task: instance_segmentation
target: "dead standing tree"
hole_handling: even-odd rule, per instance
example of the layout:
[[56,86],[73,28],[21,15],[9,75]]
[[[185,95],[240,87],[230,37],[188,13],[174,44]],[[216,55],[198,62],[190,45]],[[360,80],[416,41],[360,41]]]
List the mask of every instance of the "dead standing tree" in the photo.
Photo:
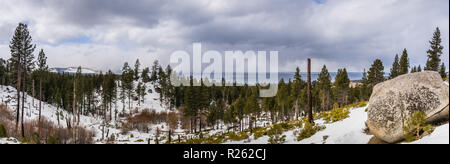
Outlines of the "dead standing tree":
[[311,86],[311,59],[308,58],[307,64],[308,62],[307,75],[307,86],[308,108],[308,120],[310,123],[314,123],[314,120],[312,112],[312,103]]

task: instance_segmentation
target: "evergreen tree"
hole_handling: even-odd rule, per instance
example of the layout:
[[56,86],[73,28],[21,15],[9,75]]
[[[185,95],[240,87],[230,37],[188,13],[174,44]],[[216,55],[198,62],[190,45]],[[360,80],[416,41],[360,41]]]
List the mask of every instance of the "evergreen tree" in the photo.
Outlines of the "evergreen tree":
[[392,79],[398,76],[399,74],[400,67],[398,53],[395,57],[394,62],[392,65],[390,74],[389,78]]
[[113,105],[112,104],[117,96],[116,81],[115,75],[109,70],[105,76],[102,85],[102,90],[103,88],[102,97],[103,103],[106,108],[105,108],[103,112],[105,121],[106,120],[108,120],[106,116],[108,110],[109,108],[109,120],[112,120],[113,117],[112,116],[113,109],[112,108]]
[[280,116],[278,117],[282,120],[280,121],[284,121],[286,120],[286,116],[287,110],[289,106],[289,102],[288,98],[289,94],[289,88],[286,84],[283,79],[281,79],[278,85],[279,87],[279,89],[277,93],[276,102],[279,110]]
[[413,73],[417,72],[417,67],[415,65],[411,70],[410,72]]
[[[121,81],[122,85],[122,89],[123,95],[121,96],[122,100],[125,100],[125,94],[127,98],[128,96],[128,107],[131,112],[131,97],[132,99],[134,89],[133,80],[135,72],[130,68],[127,62],[125,62],[123,67],[122,70]],[[124,101],[123,102],[124,104]]]
[[384,67],[382,61],[378,59],[376,59],[369,70],[368,75],[368,82],[371,87],[375,86],[375,85],[384,81],[385,80],[384,75]]
[[438,71],[439,69],[439,65],[441,61],[441,59],[440,58],[443,53],[443,51],[444,47],[441,44],[441,36],[440,29],[437,27],[433,35],[433,37],[430,42],[429,40],[430,45],[430,49],[427,51],[428,57],[428,59],[426,65],[425,70],[430,71]]
[[39,53],[37,63],[38,68],[37,70],[39,78],[39,123],[42,121],[40,121],[41,119],[42,101],[42,84],[44,73],[47,73],[48,71],[47,58],[42,48],[41,51]]
[[7,85],[8,83],[8,79],[7,75],[8,77],[7,63],[4,59],[0,58],[0,85]]
[[406,49],[404,49],[402,55],[400,59],[399,68],[398,75],[408,74],[410,65],[409,66],[409,61],[408,54]]
[[302,78],[300,74],[300,70],[297,66],[296,71],[296,72],[294,76],[294,83],[292,89],[291,95],[290,95],[292,100],[294,100],[295,115],[295,119],[298,119],[300,111],[300,107],[301,108],[304,106],[305,98],[303,94],[302,93],[305,88],[306,84],[306,83]]
[[47,72],[49,68],[48,67],[47,62],[47,58],[45,54],[43,49],[41,49],[41,51],[39,53],[37,63],[38,71]]
[[195,118],[197,117],[198,111],[198,101],[196,101],[196,99],[198,95],[193,85],[193,78],[191,75],[190,80],[190,86],[188,86],[185,88],[184,101],[184,110],[183,112],[185,116],[190,118],[190,131],[191,133],[196,130],[193,129],[197,126],[194,126],[195,122]]
[[342,106],[348,103],[348,94],[349,90],[350,80],[348,76],[347,70],[345,68],[343,69],[338,69],[337,76],[336,74],[334,85],[334,89],[333,87],[337,100],[337,102]]
[[[10,61],[13,66],[12,74],[18,80],[14,82],[17,84],[17,97],[16,120],[16,131],[18,128],[20,108],[20,91],[24,92],[26,89],[26,77],[29,71],[31,71],[33,65],[33,59],[34,57],[32,53],[34,52],[36,46],[31,43],[32,39],[28,29],[27,25],[20,22],[16,29],[13,37],[10,43],[10,50],[11,56]],[[24,137],[23,113],[24,101],[23,103],[24,97],[23,95],[22,100],[22,137]],[[25,77],[22,82],[22,76]],[[23,82],[23,88],[21,87]]]
[[419,65],[417,69],[417,72],[422,72],[422,69],[420,65]]
[[146,83],[150,82],[150,75],[149,77],[150,70],[147,66],[146,68],[144,68],[141,75],[142,79],[143,84],[144,83]]
[[137,59],[134,66],[134,80],[138,80],[139,78],[139,74],[140,64],[139,59]]
[[151,69],[151,73],[150,80],[153,84],[154,83],[158,80],[158,76],[159,66],[160,68],[159,64],[159,61],[157,60],[155,60]]
[[331,90],[331,76],[327,69],[326,65],[324,65],[321,72],[320,72],[317,80],[315,86],[314,84],[314,89],[316,89],[318,91],[321,103],[322,112],[323,111],[328,110],[332,104],[331,103],[331,97],[332,99]]
[[445,65],[443,62],[440,67],[440,71],[439,72],[442,78],[447,78],[447,74]]
[[141,93],[143,85],[142,82],[138,82],[138,85],[136,87],[136,91],[135,92],[138,99],[138,105],[141,106],[141,104],[140,101],[141,103],[142,91]]
[[369,81],[367,75],[366,69],[364,69],[363,75],[361,79],[361,81],[362,85],[361,85],[359,93],[362,100],[366,100],[369,99],[370,94],[371,94],[369,90],[370,89],[369,85]]

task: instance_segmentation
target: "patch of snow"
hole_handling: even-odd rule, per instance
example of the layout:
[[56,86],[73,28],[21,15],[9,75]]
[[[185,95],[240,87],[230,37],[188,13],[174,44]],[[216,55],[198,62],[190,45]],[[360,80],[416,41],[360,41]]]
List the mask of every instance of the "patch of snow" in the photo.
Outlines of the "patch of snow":
[[0,144],[19,144],[19,141],[16,140],[18,139],[12,138],[0,138]]
[[[365,111],[366,107],[360,108],[352,109],[350,115],[349,113],[349,118],[345,119],[341,121],[330,124],[326,124],[326,129],[318,132],[316,134],[309,138],[303,140],[299,143],[308,144],[312,143],[317,144],[323,143],[328,144],[367,144],[373,136],[364,133],[364,129],[366,128],[365,123],[367,119],[367,114]],[[324,136],[328,136],[327,140],[323,142]]]
[[449,144],[449,124],[445,124],[445,125],[440,126],[435,129],[432,134],[429,135],[422,138],[422,139],[406,144]]
[[[113,134],[115,135],[117,143],[122,144],[136,144],[143,143],[148,144],[147,139],[154,139],[157,127],[163,131],[167,131],[167,125],[165,124],[152,125],[149,133],[143,133],[135,131],[131,131],[126,135],[121,135],[121,131],[120,128],[115,128],[121,123],[117,123],[123,120],[115,120],[113,115],[113,121],[107,126],[105,126],[105,132],[104,136],[106,139],[106,132],[109,131],[109,137]],[[147,89],[152,89],[153,93],[148,93],[145,97],[145,102],[140,104],[136,101],[131,101],[131,106],[132,110],[136,109],[139,111],[146,109],[153,110],[157,112],[167,112],[165,105],[160,103],[159,97],[159,93],[156,93],[154,88],[151,84],[146,85]],[[58,126],[58,121],[57,110],[63,115],[59,117],[60,127],[67,127],[66,123],[66,119],[69,118],[73,119],[73,115],[66,111],[58,108],[55,106],[42,102],[42,106],[41,115]],[[88,130],[93,130],[95,133],[94,142],[99,143],[106,143],[101,140],[102,136],[103,122],[103,117],[99,117],[80,115],[80,122],[79,126],[86,128]],[[39,117],[39,100],[35,99],[31,95],[26,95],[25,100],[24,116],[25,121],[30,121]],[[10,110],[15,114],[15,108],[17,92],[15,88],[10,86],[0,86],[0,103],[7,103]],[[119,100],[117,103],[117,110],[122,113],[123,105]],[[125,105],[125,112],[129,114],[128,102],[127,98]],[[6,142],[6,139],[1,139],[0,143],[12,143],[10,142]],[[160,136],[167,136],[164,132]],[[98,95],[97,99],[101,99]],[[138,141],[143,139],[143,142]]]

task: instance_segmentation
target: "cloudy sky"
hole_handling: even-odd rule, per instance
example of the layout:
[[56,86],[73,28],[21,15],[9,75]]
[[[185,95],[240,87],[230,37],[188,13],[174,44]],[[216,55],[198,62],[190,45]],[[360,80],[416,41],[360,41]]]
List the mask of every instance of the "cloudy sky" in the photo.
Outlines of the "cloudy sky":
[[297,66],[305,70],[305,61],[309,56],[313,61],[313,71],[319,71],[322,64],[326,64],[332,72],[344,67],[354,72],[369,68],[372,61],[377,58],[382,59],[388,72],[396,53],[401,53],[404,47],[408,49],[412,66],[426,63],[426,51],[435,28],[440,26],[443,38],[444,52],[443,61],[449,66],[449,0],[443,0],[136,0],[130,1],[116,0],[0,0],[0,58],[9,58],[10,54],[8,45],[12,37],[15,28],[20,21],[28,24],[37,47],[44,49],[48,57],[48,64],[52,67],[82,66],[100,70],[119,70],[125,61],[133,63],[138,57],[145,66],[150,66],[155,58],[167,65],[170,54],[177,50],[192,50],[192,42],[201,42],[204,50],[254,50],[279,51],[279,71],[294,71]]

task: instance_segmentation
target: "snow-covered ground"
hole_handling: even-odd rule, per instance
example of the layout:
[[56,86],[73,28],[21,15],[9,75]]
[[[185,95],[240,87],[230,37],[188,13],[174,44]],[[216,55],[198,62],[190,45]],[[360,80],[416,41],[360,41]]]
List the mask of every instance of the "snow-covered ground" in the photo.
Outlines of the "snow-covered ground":
[[[366,107],[351,109],[348,118],[331,124],[327,124],[322,120],[316,120],[317,124],[325,127],[325,129],[308,138],[301,141],[297,141],[297,134],[302,129],[297,129],[284,132],[286,139],[285,144],[367,144],[373,136],[364,133],[365,128],[365,123],[367,119]],[[168,127],[166,123],[151,126],[149,133],[144,133],[136,131],[131,131],[123,136],[120,130],[117,126],[121,120],[114,120],[105,127],[105,138],[108,131],[109,136],[114,135],[116,144],[147,144],[150,138],[153,145],[157,127],[162,131],[167,131]],[[86,129],[95,131],[96,135],[94,139],[95,143],[106,143],[106,141],[102,140],[103,118],[99,118],[91,116],[81,116],[79,126],[85,127]],[[444,144],[449,144],[449,125],[446,124],[436,128],[432,134],[412,143],[415,144],[423,143]],[[147,109],[154,110],[158,112],[167,111],[165,107],[160,102],[158,93],[154,92],[146,96],[146,101],[139,106],[137,102],[132,101],[132,109],[136,108],[139,110]],[[9,108],[14,108],[16,92],[14,87],[0,86],[0,100],[2,104],[8,101]],[[25,119],[28,120],[36,119],[38,116],[38,100],[34,100],[34,107],[32,103],[33,98],[27,94],[25,106]],[[57,119],[56,112],[58,109],[54,106],[49,104],[43,103],[42,115],[57,126]],[[225,144],[267,144],[269,139],[267,135],[254,140],[251,135],[248,140],[226,142]],[[64,118],[60,117],[60,126],[65,128],[65,119],[73,116],[64,110],[59,109]],[[10,144],[19,143],[14,138],[0,138],[0,144]],[[179,128],[174,132],[183,136],[184,130]],[[117,110],[122,111],[122,102],[117,102]],[[219,133],[227,128],[220,130],[211,130],[209,134]],[[128,112],[128,105],[126,102],[125,107],[126,112]],[[265,122],[258,122],[259,126],[263,126]],[[167,136],[166,132],[163,132],[160,136]],[[153,89],[153,86],[149,85],[146,87]]]
[[433,133],[428,136],[426,136],[423,138],[419,140],[413,142],[408,144],[449,144],[449,125],[447,122],[447,124],[440,126],[435,129]]
[[[331,124],[327,124],[322,120],[316,120],[316,124],[321,125],[327,127],[323,130],[318,132],[314,135],[309,138],[305,139],[301,141],[297,141],[297,134],[301,129],[290,130],[283,133],[286,137],[285,144],[367,144],[373,136],[364,132],[366,128],[365,123],[367,119],[367,114],[365,111],[367,107],[351,109],[351,113],[350,113],[348,118]],[[449,144],[449,124],[445,124],[436,128],[436,129],[432,134],[410,144]],[[269,136],[264,136],[257,139],[253,141],[253,136],[250,136],[250,140],[236,141],[227,142],[226,144],[268,144]]]
[[[332,144],[367,144],[373,136],[364,133],[364,129],[366,128],[365,123],[367,119],[367,114],[364,110],[368,107],[364,107],[362,108],[357,108],[352,110],[347,119],[337,122],[330,124],[326,124],[326,129],[318,132],[310,138],[302,140],[300,143],[305,144],[313,143],[317,144],[321,143]],[[328,136],[327,140],[324,141],[324,136]]]
[[[157,127],[163,131],[167,130],[168,126],[164,124],[152,125],[151,129],[149,133],[143,133],[136,131],[131,131],[125,135],[121,135],[121,130],[115,127],[120,120],[114,120],[108,124],[110,125],[105,126],[105,131],[104,136],[105,138],[108,131],[109,136],[114,135],[116,139],[116,143],[128,144],[147,143],[147,139],[153,138]],[[149,84],[146,89],[152,89],[153,93],[148,93],[145,97],[145,102],[138,105],[138,102],[132,100],[131,106],[132,110],[137,109],[140,111],[146,109],[158,112],[168,111],[160,102],[158,93],[154,92],[154,88]],[[101,141],[104,122],[101,117],[85,116],[81,115],[80,118],[80,124],[78,125],[90,130],[95,131],[94,141],[97,143],[106,143]],[[42,106],[41,115],[58,126],[57,110],[64,115],[59,117],[59,126],[66,127],[66,118],[72,118],[73,116],[67,112],[52,105],[42,102]],[[39,115],[39,110],[38,108],[39,100],[35,99],[31,96],[27,94],[25,104],[24,117],[25,121],[37,119]],[[16,100],[15,98],[17,94],[14,87],[0,85],[0,103],[7,103],[10,109],[15,109]],[[117,102],[117,110],[121,112],[123,106],[121,102]],[[125,105],[125,112],[129,113],[128,99]],[[0,143],[12,143],[10,142],[6,142],[6,139],[1,139]],[[182,130],[178,130],[175,132],[182,132]],[[34,106],[33,103],[33,98],[34,100]]]
[[[352,109],[350,114],[348,118],[344,120],[330,124],[326,124],[324,120],[315,120],[316,124],[325,126],[326,128],[323,130],[318,132],[310,138],[305,139],[301,141],[297,141],[297,134],[301,129],[290,130],[283,133],[286,137],[285,144],[341,144],[367,144],[373,136],[364,133],[365,126],[365,122],[367,119],[367,115],[365,111],[366,107],[358,108]],[[227,142],[227,144],[268,144],[269,136],[263,136],[256,140],[252,140],[238,141]],[[328,136],[327,140],[323,142],[324,136]],[[250,139],[253,139],[253,136],[250,136]]]
[[19,144],[19,141],[16,140],[18,139],[12,138],[0,138],[0,144]]

